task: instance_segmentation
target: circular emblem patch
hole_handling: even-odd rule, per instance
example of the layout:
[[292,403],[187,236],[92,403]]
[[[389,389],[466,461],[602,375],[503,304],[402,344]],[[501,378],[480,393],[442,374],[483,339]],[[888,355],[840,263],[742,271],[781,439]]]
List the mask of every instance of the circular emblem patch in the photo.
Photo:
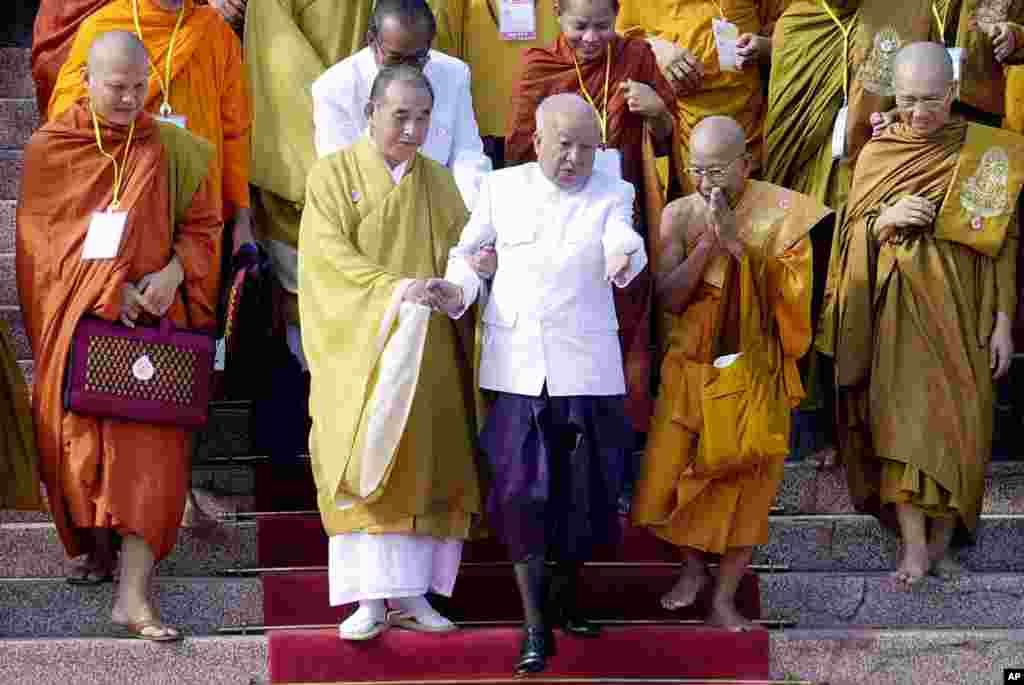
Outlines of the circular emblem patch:
[[144,354],[136,360],[132,366],[132,373],[135,378],[142,382],[147,382],[153,378],[155,374],[155,368],[149,356]]

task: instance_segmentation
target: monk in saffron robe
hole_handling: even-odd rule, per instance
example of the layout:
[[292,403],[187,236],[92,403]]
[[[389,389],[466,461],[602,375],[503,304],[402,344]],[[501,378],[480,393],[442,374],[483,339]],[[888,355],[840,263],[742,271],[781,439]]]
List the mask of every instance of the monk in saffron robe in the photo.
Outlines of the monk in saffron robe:
[[431,313],[436,304],[427,294],[427,279],[444,276],[449,250],[454,247],[469,216],[450,171],[417,152],[429,129],[433,95],[429,82],[416,67],[402,65],[382,68],[373,85],[367,111],[369,133],[353,146],[318,160],[310,173],[299,241],[299,303],[304,349],[312,377],[310,406],[313,423],[310,447],[322,521],[330,537],[329,564],[331,605],[359,602],[361,607],[338,627],[342,639],[368,640],[392,625],[432,632],[450,631],[454,625],[430,607],[423,595],[429,591],[450,596],[472,519],[481,509],[474,445],[473,325]]
[[[514,89],[505,158],[509,165],[537,160],[534,142],[537,105],[553,94],[574,93],[588,99],[597,110],[607,150],[598,151],[597,168],[620,177],[640,188],[644,188],[644,153],[645,131],[650,130],[654,153],[664,155],[671,151],[676,120],[675,95],[659,69],[653,52],[645,40],[619,37],[614,31],[618,0],[561,0],[559,20],[561,31],[555,44],[547,48],[531,48],[524,53],[521,76]],[[628,390],[627,413],[635,431],[647,432],[652,408],[650,385],[651,280],[649,271],[644,271],[626,289],[616,289],[615,298]],[[646,239],[648,224],[658,216],[648,216],[648,201],[635,204],[636,230]]]
[[902,119],[864,148],[855,174],[846,216],[837,238],[822,326],[833,331],[838,410],[840,455],[847,465],[850,491],[858,508],[877,515],[901,532],[904,551],[894,578],[904,587],[913,586],[929,571],[948,576],[958,570],[949,548],[958,530],[968,541],[978,526],[993,429],[993,379],[1006,374],[1013,354],[1011,328],[1016,306],[1015,274],[1018,237],[1015,207],[1024,177],[1024,138],[951,116],[954,89],[952,61],[940,43],[915,43],[902,49],[895,62],[896,103]]
[[[236,248],[252,240],[249,189],[250,127],[251,108],[242,62],[241,42],[214,8],[196,5],[195,0],[113,0],[82,22],[68,57],[59,74],[48,108],[48,119],[53,120],[85,95],[81,74],[90,46],[98,34],[118,30],[138,33],[150,56],[152,66],[146,110],[155,115],[163,115],[213,144],[217,152],[209,175],[224,223],[234,220],[232,245]],[[165,75],[170,67],[170,79]]]
[[[620,32],[647,38],[651,43],[663,72],[677,88],[680,126],[681,163],[685,164],[691,132],[699,120],[712,115],[727,115],[740,122],[746,132],[748,147],[754,156],[755,170],[760,163],[765,100],[757,61],[769,61],[771,52],[770,29],[786,4],[777,0],[738,0],[731,2],[708,0],[623,0],[617,26]],[[712,33],[713,20],[723,18],[734,26],[735,34],[742,42],[736,45],[743,53],[734,70],[723,69]]]
[[[86,585],[109,580],[114,568],[112,532],[122,537],[120,579],[111,618],[135,637],[156,640],[180,639],[179,632],[162,624],[146,596],[153,564],[171,552],[184,508],[189,477],[191,435],[187,429],[84,415],[64,409],[62,390],[69,351],[78,322],[88,315],[134,327],[144,316],[167,317],[178,327],[205,330],[214,328],[219,263],[215,257],[222,226],[209,174],[214,152],[206,142],[172,125],[160,124],[142,110],[149,74],[145,48],[131,33],[113,32],[96,37],[85,75],[89,95],[35,133],[25,149],[25,167],[17,215],[17,280],[21,306],[36,363],[32,409],[42,477],[59,536],[70,556],[88,555],[79,581]],[[119,246],[111,258],[83,259],[83,246],[96,212],[127,213]]]
[[28,391],[23,374],[16,362],[16,352],[7,322],[0,322],[0,509],[38,510],[43,508],[40,493],[38,462]]
[[[813,199],[768,183],[748,180],[751,165],[740,124],[726,117],[710,117],[697,126],[692,138],[691,174],[698,191],[666,206],[661,226],[662,245],[656,275],[657,294],[674,319],[662,368],[662,385],[656,406],[644,467],[633,502],[633,522],[648,527],[658,537],[681,548],[684,564],[678,583],[660,601],[667,610],[690,606],[709,581],[704,554],[722,554],[708,622],[739,631],[753,627],[735,608],[735,594],[755,546],[767,543],[769,513],[782,478],[789,434],[790,409],[804,396],[795,361],[808,350],[812,331],[810,315],[812,256],[808,234],[819,222],[831,220],[831,211]],[[775,395],[767,396],[778,422],[762,429],[750,442],[764,448],[764,459],[718,475],[704,467],[706,430],[712,421],[722,422],[727,414],[703,412],[702,391],[713,360],[733,354],[750,354],[744,331],[758,331],[762,344],[777,350],[774,360],[758,373],[773,373]],[[736,423],[722,427],[726,433],[736,434]]]

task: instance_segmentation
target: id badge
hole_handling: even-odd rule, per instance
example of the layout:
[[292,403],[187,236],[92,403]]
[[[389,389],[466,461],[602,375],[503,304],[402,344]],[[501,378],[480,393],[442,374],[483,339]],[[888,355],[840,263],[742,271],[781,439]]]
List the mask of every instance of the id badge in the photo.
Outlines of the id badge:
[[161,122],[168,123],[183,129],[187,129],[187,119],[185,115],[177,114],[169,114],[167,115],[159,115],[155,117],[156,120]]
[[214,369],[216,371],[224,371],[226,367],[226,342],[224,337],[222,337],[217,339],[215,348]]
[[736,46],[740,35],[738,27],[727,20],[716,18],[712,18],[712,25],[713,34],[719,59],[720,69],[724,71],[738,71]]
[[536,5],[535,0],[499,0],[499,30],[504,40],[511,41],[531,41],[537,39],[536,12]]
[[621,154],[619,150],[612,148],[606,148],[596,150],[594,165],[594,169],[614,178],[622,180]]
[[112,259],[117,256],[127,217],[127,212],[119,211],[93,212],[83,248],[81,259],[86,260]]
[[964,52],[963,48],[956,47],[952,48],[946,48],[952,62],[956,93],[959,98],[963,63],[964,61]]
[[848,112],[848,105],[844,104],[837,113],[832,134],[832,156],[833,160],[844,159],[847,154],[847,134]]

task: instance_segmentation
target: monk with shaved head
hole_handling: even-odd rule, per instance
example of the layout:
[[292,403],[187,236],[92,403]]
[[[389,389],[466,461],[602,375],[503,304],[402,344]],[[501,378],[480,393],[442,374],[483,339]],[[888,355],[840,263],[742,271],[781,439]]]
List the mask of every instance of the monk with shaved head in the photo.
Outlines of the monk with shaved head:
[[[807,351],[811,338],[811,301],[812,253],[808,234],[818,223],[831,220],[832,212],[815,200],[768,183],[750,180],[751,161],[741,124],[730,118],[719,116],[705,118],[692,130],[689,175],[696,192],[670,203],[663,212],[658,262],[655,266],[656,292],[672,321],[645,464],[634,500],[633,520],[680,549],[683,565],[679,581],[661,598],[662,607],[673,611],[691,605],[704,590],[714,585],[708,623],[740,631],[755,626],[736,609],[735,594],[756,546],[767,543],[769,512],[783,474],[783,463],[788,450],[791,408],[804,396],[795,362]],[[707,554],[722,555],[717,578],[712,582],[707,570]]]
[[[173,425],[154,425],[83,414],[64,408],[62,390],[72,339],[79,322],[93,317],[131,327],[153,323],[164,316],[180,328],[213,329],[219,266],[216,256],[221,224],[209,177],[213,151],[207,143],[170,124],[161,124],[143,111],[150,72],[145,48],[132,33],[116,31],[100,34],[93,43],[82,76],[87,95],[34,134],[27,146],[17,217],[17,281],[22,310],[35,361],[33,411],[41,474],[56,527],[69,556],[82,558],[67,580],[80,586],[110,582],[117,567],[116,549],[120,546],[120,577],[111,619],[133,637],[163,641],[181,638],[177,630],[163,624],[146,594],[154,562],[165,557],[174,545],[189,482],[190,431]],[[92,242],[103,246],[84,252],[87,235]]]
[[840,456],[847,465],[851,492],[858,508],[876,515],[899,531],[904,546],[894,579],[904,588],[915,586],[929,571],[945,577],[957,572],[950,541],[970,542],[977,530],[993,428],[993,382],[1007,372],[1014,351],[1010,331],[1016,308],[1017,200],[1024,177],[1024,140],[1017,134],[971,123],[950,114],[954,95],[953,66],[943,45],[916,42],[901,49],[894,62],[895,101],[900,119],[865,147],[855,173],[846,216],[836,236],[821,328],[835,358]]

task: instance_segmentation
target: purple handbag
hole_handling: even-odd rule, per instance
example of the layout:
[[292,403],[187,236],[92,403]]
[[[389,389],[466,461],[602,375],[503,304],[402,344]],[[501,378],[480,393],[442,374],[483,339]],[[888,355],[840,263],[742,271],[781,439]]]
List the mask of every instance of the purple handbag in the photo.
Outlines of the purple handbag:
[[134,328],[92,317],[85,317],[79,323],[73,336],[64,382],[64,408],[81,414],[157,424],[168,424],[198,429],[207,423],[214,354],[214,342],[211,336],[199,332],[177,329],[168,318],[161,319],[158,327],[138,326]]

